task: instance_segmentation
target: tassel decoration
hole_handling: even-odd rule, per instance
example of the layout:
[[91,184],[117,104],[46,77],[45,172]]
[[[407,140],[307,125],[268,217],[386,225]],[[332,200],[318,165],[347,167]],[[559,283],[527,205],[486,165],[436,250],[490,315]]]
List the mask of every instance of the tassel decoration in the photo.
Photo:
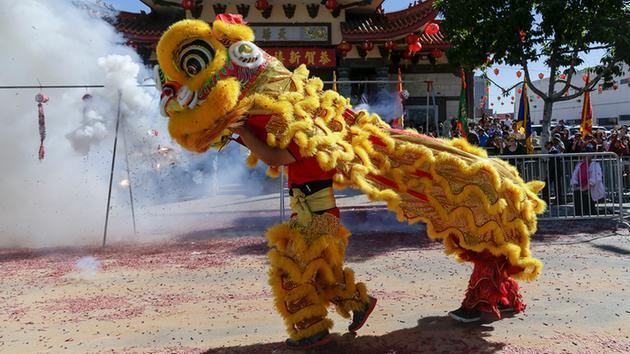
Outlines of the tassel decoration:
[[50,98],[42,93],[38,93],[35,98],[35,100],[38,104],[38,118],[40,139],[40,143],[38,155],[40,161],[44,159],[45,155],[44,142],[46,136],[45,117],[43,107],[43,103],[47,103]]

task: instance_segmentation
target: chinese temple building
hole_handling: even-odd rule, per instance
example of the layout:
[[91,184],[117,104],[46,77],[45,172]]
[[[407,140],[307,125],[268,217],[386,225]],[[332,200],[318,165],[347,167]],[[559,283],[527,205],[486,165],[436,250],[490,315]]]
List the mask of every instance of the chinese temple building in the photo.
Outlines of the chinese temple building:
[[[202,0],[141,0],[151,9],[150,13],[119,13],[115,25],[148,64],[156,63],[154,48],[162,33],[172,23],[183,18],[196,18],[212,22],[218,13],[240,13],[256,33],[256,44],[291,68],[305,63],[312,74],[330,82],[335,72],[339,92],[353,99],[353,104],[366,99],[371,104],[379,104],[381,90],[396,94],[396,83],[371,84],[353,83],[342,84],[345,81],[396,81],[399,67],[402,74],[403,86],[410,94],[407,104],[407,126],[423,127],[428,115],[433,128],[436,115],[440,122],[457,117],[461,82],[457,68],[450,66],[444,53],[450,46],[439,29],[440,20],[431,0],[417,1],[402,11],[385,13],[381,7],[383,0]],[[473,112],[473,75],[467,75],[468,87],[468,112]],[[431,93],[426,92],[428,87],[433,88]],[[432,24],[433,31],[426,30]],[[395,117],[382,117],[389,120]]]

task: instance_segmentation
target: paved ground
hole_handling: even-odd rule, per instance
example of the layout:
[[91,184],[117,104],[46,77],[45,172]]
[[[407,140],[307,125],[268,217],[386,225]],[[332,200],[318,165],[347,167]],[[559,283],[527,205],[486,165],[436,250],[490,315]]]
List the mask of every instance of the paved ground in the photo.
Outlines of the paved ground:
[[[204,209],[208,204],[201,201],[159,206],[140,211],[141,239],[154,241],[137,244],[116,243],[104,250],[94,247],[43,249],[0,249],[0,352],[138,352],[283,353],[284,330],[280,319],[274,312],[269,288],[266,283],[266,247],[260,231],[278,220],[274,199],[270,197],[255,209],[245,199],[228,203],[212,210]],[[372,317],[356,339],[345,333],[346,321],[331,313],[335,321],[335,341],[320,352],[349,353],[417,353],[421,352],[476,353],[547,353],[552,352],[617,353],[630,351],[630,299],[627,295],[630,284],[630,232],[606,221],[543,223],[531,249],[546,265],[538,281],[520,284],[528,307],[524,313],[503,320],[476,325],[458,325],[446,316],[446,312],[459,306],[471,267],[466,264],[459,264],[444,255],[441,244],[428,241],[421,227],[395,224],[389,214],[368,208],[357,199],[347,199],[343,215],[346,224],[354,231],[348,251],[347,263],[380,301]],[[237,215],[238,204],[249,206]],[[168,225],[160,223],[169,214]]]

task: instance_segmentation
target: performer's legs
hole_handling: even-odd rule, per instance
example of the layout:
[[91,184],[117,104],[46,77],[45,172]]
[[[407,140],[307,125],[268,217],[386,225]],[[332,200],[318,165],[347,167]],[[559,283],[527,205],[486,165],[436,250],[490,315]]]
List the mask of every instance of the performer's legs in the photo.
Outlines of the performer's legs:
[[483,312],[494,314],[499,320],[501,317],[501,312],[509,311],[520,312],[524,310],[526,305],[522,302],[522,298],[518,290],[518,285],[515,280],[509,276],[517,270],[511,269],[506,259],[502,256],[496,257],[487,252],[479,254],[471,252],[471,260],[474,264],[473,270],[462,306],[457,310],[450,312],[449,315],[455,319],[462,322],[472,322],[479,321]]
[[324,297],[335,305],[336,311],[339,315],[345,318],[350,318],[350,313],[352,313],[352,322],[348,328],[349,332],[355,332],[362,327],[376,305],[376,299],[368,295],[364,283],[355,283],[353,270],[347,267],[343,270],[341,265],[335,265],[334,270],[336,281],[332,284],[324,284],[322,288]]
[[277,309],[285,321],[290,338],[287,342],[290,346],[304,348],[320,345],[328,339],[328,331],[332,326],[332,321],[327,318],[327,305],[333,302],[341,316],[348,317],[350,312],[361,315],[359,326],[363,324],[374,306],[362,283],[355,284],[352,269],[342,268],[349,232],[338,224],[338,219],[332,216],[317,216],[317,221],[326,221],[320,224],[320,230],[329,231],[319,235],[310,234],[306,235],[289,222],[271,228],[267,234],[269,245],[272,249],[268,254],[271,262],[270,281]]
[[288,333],[290,338],[297,341],[328,331],[332,326],[332,321],[327,318],[327,309],[319,295],[316,277],[330,275],[325,273],[325,263],[316,254],[314,258],[304,250],[306,243],[301,232],[291,229],[287,223],[271,227],[267,234],[269,245],[273,248],[268,254],[271,265],[269,281],[273,292],[276,308],[285,321]]

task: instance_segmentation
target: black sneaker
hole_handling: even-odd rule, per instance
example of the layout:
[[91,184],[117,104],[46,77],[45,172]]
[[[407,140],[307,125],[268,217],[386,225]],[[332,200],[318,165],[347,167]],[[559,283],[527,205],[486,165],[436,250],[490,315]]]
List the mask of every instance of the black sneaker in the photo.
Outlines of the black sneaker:
[[377,301],[377,299],[369,296],[368,302],[363,310],[359,311],[353,311],[353,322],[349,325],[348,330],[353,333],[360,329],[363,326],[374,309]]
[[329,331],[325,330],[310,337],[304,338],[299,340],[287,339],[285,343],[288,348],[292,349],[301,350],[305,350],[314,348],[322,346],[329,343],[332,339],[332,336],[329,335]]
[[510,305],[505,305],[500,302],[497,305],[498,310],[501,312],[513,312],[516,310]]
[[456,310],[449,312],[448,315],[452,318],[459,322],[465,323],[469,323],[476,322],[481,320],[481,312],[474,310],[468,310],[461,307]]

